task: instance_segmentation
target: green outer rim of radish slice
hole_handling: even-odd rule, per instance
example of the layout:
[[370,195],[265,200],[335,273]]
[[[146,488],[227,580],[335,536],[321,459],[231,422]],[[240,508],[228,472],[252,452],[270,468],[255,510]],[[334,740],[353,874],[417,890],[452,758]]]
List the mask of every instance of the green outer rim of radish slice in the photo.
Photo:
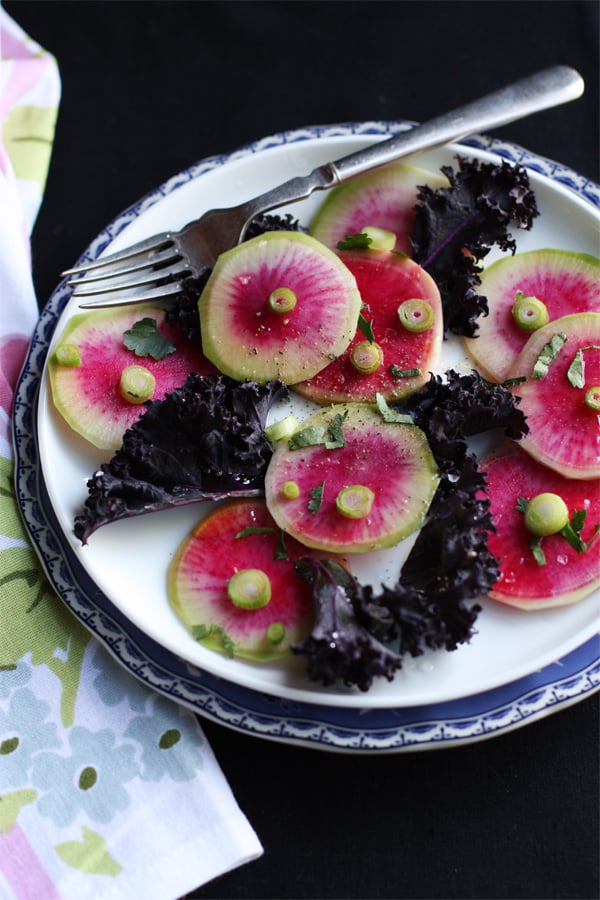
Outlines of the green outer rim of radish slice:
[[[138,364],[148,369],[157,381],[153,400],[162,399],[168,392],[182,385],[190,371],[206,374],[214,373],[215,369],[204,357],[199,343],[194,344],[186,340],[165,322],[165,308],[145,304],[136,306],[97,310],[73,315],[68,321],[58,339],[58,344],[75,342],[81,351],[81,365],[74,367],[59,366],[52,353],[48,359],[48,373],[53,405],[71,428],[99,449],[115,450],[121,445],[123,433],[145,412],[145,406],[130,403],[122,397],[119,385],[122,371],[127,365]],[[176,351],[161,360],[137,356],[123,345],[123,333],[144,317],[154,318],[161,332],[176,345]]]
[[[227,502],[211,511],[179,545],[169,567],[168,580],[169,602],[186,627],[213,625],[223,628],[236,645],[235,657],[264,662],[290,656],[290,644],[303,639],[310,631],[314,610],[311,588],[294,572],[294,560],[306,554],[306,549],[290,538],[286,538],[287,559],[275,559],[279,538],[278,530],[263,500],[244,500]],[[272,594],[269,603],[257,609],[240,609],[227,598],[227,582],[237,569],[259,568],[267,573],[271,582]],[[224,652],[223,640],[217,632],[199,640],[208,649]],[[266,631],[271,623],[282,623],[286,629],[282,641],[273,644]],[[251,526],[273,530],[236,538],[241,531]]]
[[487,474],[486,496],[491,499],[491,513],[497,530],[488,536],[488,548],[500,561],[501,576],[489,595],[495,601],[529,611],[576,603],[588,596],[600,585],[600,542],[584,553],[579,553],[560,535],[551,535],[541,539],[546,560],[546,566],[538,566],[529,548],[530,534],[525,525],[523,514],[515,509],[519,495],[529,499],[542,492],[556,493],[564,499],[572,515],[574,510],[590,505],[583,531],[584,540],[590,540],[595,522],[600,521],[600,495],[597,482],[569,479],[539,464],[517,445],[497,452],[480,461],[480,469]]
[[[525,414],[530,431],[520,441],[520,445],[542,464],[572,479],[591,479],[600,477],[600,432],[598,424],[598,414],[585,405],[585,386],[580,389],[572,386],[567,377],[567,370],[579,348],[600,344],[600,313],[589,312],[564,316],[533,332],[508,373],[508,379],[526,377],[526,381],[512,387],[513,392],[521,398],[519,408]],[[564,333],[567,339],[562,349],[550,364],[544,379],[531,379],[531,372],[542,348],[558,333]],[[600,378],[600,350],[585,350],[584,372],[589,384],[595,384]]]
[[[324,552],[363,553],[394,546],[421,526],[439,482],[438,470],[424,433],[414,425],[385,423],[376,409],[364,404],[342,404],[318,411],[302,424],[303,428],[318,424],[327,428],[336,415],[345,416],[342,426],[346,447],[328,450],[322,444],[291,451],[286,445],[279,445],[270,461],[265,480],[265,492],[268,509],[280,528],[307,546]],[[336,509],[336,497],[341,489],[352,484],[362,484],[374,493],[374,501],[369,515],[359,520],[342,516]],[[309,508],[310,491],[323,484],[323,499],[320,507],[314,514]],[[282,495],[281,486],[291,479],[301,487],[299,497],[291,500]]]
[[[357,250],[341,252],[340,257],[354,275],[363,300],[369,307],[362,313],[366,319],[373,322],[374,339],[380,345],[383,356],[382,365],[372,374],[364,375],[357,372],[349,360],[354,346],[365,339],[359,328],[349,346],[342,355],[314,377],[293,386],[294,391],[321,405],[343,402],[375,403],[377,393],[389,400],[405,397],[418,390],[427,382],[439,359],[443,341],[443,314],[440,294],[436,283],[422,267],[406,256],[388,251]],[[426,300],[434,310],[434,322],[429,330],[418,333],[409,331],[402,326],[397,313],[400,302],[416,297]],[[419,374],[400,378],[392,376],[391,365],[400,370],[418,370]]]
[[411,253],[410,237],[412,230],[419,186],[426,184],[435,189],[449,185],[447,179],[438,172],[432,172],[409,165],[403,162],[396,162],[350,180],[330,191],[312,221],[309,230],[313,236],[335,250],[339,241],[344,239],[347,233],[360,233],[363,227],[371,226],[394,232],[397,237],[395,248],[396,252]]
[[475,364],[487,378],[501,382],[506,379],[514,361],[525,345],[530,335],[515,323],[512,314],[516,293],[519,289],[527,296],[535,296],[545,304],[551,321],[568,314],[600,310],[600,260],[593,256],[572,251],[544,248],[504,257],[487,266],[482,273],[478,293],[488,299],[489,315],[479,319],[477,337],[462,339],[463,347]]
[[[204,353],[221,372],[240,381],[248,379],[262,383],[276,378],[290,385],[313,376],[344,351],[354,335],[362,302],[354,277],[335,253],[313,238],[301,232],[267,232],[220,255],[199,300],[199,310]],[[272,290],[283,287],[293,290],[297,297],[297,305],[288,315],[274,313],[268,309],[268,298]]]

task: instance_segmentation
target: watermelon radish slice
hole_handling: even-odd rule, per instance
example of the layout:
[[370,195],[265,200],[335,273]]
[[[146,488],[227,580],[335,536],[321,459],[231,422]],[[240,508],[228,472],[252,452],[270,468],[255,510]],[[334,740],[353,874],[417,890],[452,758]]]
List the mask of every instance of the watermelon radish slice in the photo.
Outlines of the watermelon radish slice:
[[476,365],[487,377],[500,382],[504,380],[516,357],[523,348],[530,334],[514,322],[512,310],[517,292],[521,291],[526,297],[535,297],[546,306],[550,320],[574,313],[600,310],[600,260],[592,256],[563,250],[543,249],[521,253],[498,260],[483,271],[478,292],[488,299],[489,316],[480,318],[477,338],[463,338],[464,347]]
[[[100,449],[116,449],[120,446],[122,435],[144,412],[144,405],[124,399],[119,388],[122,371],[133,365],[142,365],[156,380],[152,399],[161,399],[169,392],[182,384],[191,371],[204,375],[212,374],[216,370],[205,358],[199,345],[185,340],[180,333],[166,323],[164,309],[148,305],[139,306],[100,310],[73,316],[60,336],[57,351],[72,344],[79,351],[80,365],[60,365],[55,352],[50,359],[48,369],[53,401],[56,408],[73,429]],[[160,335],[176,347],[162,359],[154,359],[150,356],[138,356],[124,345],[124,334],[145,318],[153,320]]]
[[547,492],[556,494],[564,500],[571,516],[576,511],[586,509],[585,522],[580,534],[586,543],[592,538],[595,524],[600,522],[600,493],[597,482],[570,479],[539,464],[518,446],[481,460],[480,467],[487,475],[487,488],[496,532],[489,535],[488,548],[500,561],[500,577],[489,596],[503,603],[528,610],[576,603],[600,586],[600,537],[584,552],[577,552],[560,533],[543,537],[542,546],[546,564],[539,566],[529,547],[531,536],[524,523],[524,514],[515,508],[520,497],[530,500],[539,494]]
[[[271,660],[287,655],[291,644],[304,638],[310,630],[313,614],[312,592],[308,584],[295,573],[293,560],[306,555],[306,549],[291,538],[285,538],[286,559],[276,559],[280,533],[262,500],[241,500],[219,507],[202,520],[180,546],[170,565],[168,580],[169,599],[175,610],[187,627],[208,648],[255,660]],[[228,582],[235,576],[242,580],[249,570],[267,575],[270,586],[270,599],[263,605],[253,609],[236,605],[228,594]]]
[[261,383],[276,379],[291,384],[313,376],[346,349],[355,332],[361,301],[354,277],[333,252],[313,238],[301,233],[280,231],[263,234],[236,247],[220,256],[200,297],[199,310],[204,352],[220,371],[240,381],[248,379]]
[[[551,322],[533,333],[507,373],[509,379],[525,377],[526,381],[515,386],[513,390],[521,399],[519,408],[525,415],[530,431],[520,440],[520,445],[541,463],[569,478],[588,479],[600,477],[600,433],[598,409],[594,407],[589,390],[600,385],[600,313],[589,312],[565,316]],[[532,377],[533,370],[545,347],[556,340],[555,336],[564,336],[564,343],[547,367],[543,377]],[[571,367],[578,367],[581,386],[575,386],[572,382],[577,373]]]
[[[274,519],[283,530],[309,547],[327,552],[356,553],[392,547],[421,526],[439,481],[436,465],[424,433],[413,424],[385,423],[377,410],[362,404],[344,404],[321,410],[304,422],[289,443],[279,444],[266,470],[265,489],[267,505]],[[294,449],[289,448],[306,442],[299,439],[319,440],[321,435],[331,443],[314,443]],[[289,491],[289,483],[297,485],[298,491]]]
[[349,234],[361,233],[365,227],[374,226],[397,234],[394,250],[410,255],[412,251],[410,240],[414,219],[414,208],[417,203],[418,186],[426,184],[435,189],[449,185],[444,176],[401,163],[395,163],[353,179],[331,190],[310,225],[310,234],[335,251],[339,242]]
[[[365,250],[341,252],[340,258],[355,277],[364,305],[362,316],[372,324],[374,340],[381,351],[381,363],[374,372],[361,373],[352,362],[352,356],[357,346],[365,341],[365,335],[358,329],[350,345],[342,355],[310,379],[295,385],[294,390],[319,404],[348,401],[373,403],[378,392],[387,399],[404,397],[421,388],[428,379],[439,358],[443,339],[443,316],[440,294],[436,284],[426,271],[408,257],[392,252]],[[398,313],[399,305],[412,298],[421,298],[427,302],[433,313],[433,325],[423,331],[410,331],[402,325]]]

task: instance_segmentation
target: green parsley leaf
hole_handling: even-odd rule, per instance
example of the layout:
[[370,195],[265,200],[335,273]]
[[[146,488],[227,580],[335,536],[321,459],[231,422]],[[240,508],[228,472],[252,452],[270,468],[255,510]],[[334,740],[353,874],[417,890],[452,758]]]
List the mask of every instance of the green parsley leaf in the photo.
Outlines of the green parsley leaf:
[[314,514],[318,512],[322,504],[324,485],[324,481],[314,487],[313,487],[309,493],[310,499],[308,505],[308,510]]
[[532,370],[531,377],[537,380],[542,380],[547,374],[550,365],[563,347],[567,340],[565,333],[555,333],[549,342],[545,344],[539,354]]
[[522,513],[525,512],[530,501],[526,498],[522,497],[518,497],[515,507],[516,510]]
[[366,233],[354,233],[356,234],[346,233],[345,238],[337,243],[337,249],[341,250],[364,249],[368,249],[372,242],[371,238]]
[[149,317],[136,321],[130,330],[124,331],[123,340],[124,345],[139,357],[151,357],[157,361],[176,351],[176,346],[162,335],[158,330],[156,319]]

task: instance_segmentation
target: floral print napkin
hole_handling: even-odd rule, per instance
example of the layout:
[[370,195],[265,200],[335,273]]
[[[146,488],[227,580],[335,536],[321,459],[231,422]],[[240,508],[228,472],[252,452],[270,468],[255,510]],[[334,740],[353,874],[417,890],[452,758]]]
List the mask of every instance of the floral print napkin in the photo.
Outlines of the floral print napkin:
[[155,694],[120,667],[71,614],[51,589],[27,540],[14,496],[10,419],[13,391],[37,316],[37,303],[31,277],[28,239],[40,205],[51,152],[60,94],[59,74],[55,60],[39,46],[0,7],[0,898],[40,900],[102,898],[175,898],[263,853],[258,839],[238,805],[192,713]]

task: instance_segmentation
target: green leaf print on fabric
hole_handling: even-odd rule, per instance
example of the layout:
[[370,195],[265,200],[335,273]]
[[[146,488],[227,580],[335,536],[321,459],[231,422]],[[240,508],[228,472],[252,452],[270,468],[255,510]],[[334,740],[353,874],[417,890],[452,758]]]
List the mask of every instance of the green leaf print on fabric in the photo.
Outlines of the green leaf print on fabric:
[[68,841],[56,846],[56,850],[63,862],[80,871],[90,874],[97,874],[115,876],[121,872],[122,868],[113,858],[108,851],[103,837],[84,825],[82,829],[83,839],[79,841]]
[[2,622],[0,633],[0,668],[10,670],[27,654],[31,654],[31,664],[46,665],[61,682],[61,719],[64,726],[73,724],[75,703],[80,677],[84,651],[91,637],[59,599],[43,575],[34,551],[29,547],[16,505],[12,485],[12,463],[0,456],[0,618]]
[[17,105],[12,108],[3,124],[2,131],[2,143],[9,155],[17,178],[39,181],[43,190],[50,158],[57,116],[57,108],[26,105]]
[[37,791],[30,789],[22,789],[0,796],[0,833],[7,833],[12,830],[17,821],[18,815],[22,807],[32,803],[37,797]]

